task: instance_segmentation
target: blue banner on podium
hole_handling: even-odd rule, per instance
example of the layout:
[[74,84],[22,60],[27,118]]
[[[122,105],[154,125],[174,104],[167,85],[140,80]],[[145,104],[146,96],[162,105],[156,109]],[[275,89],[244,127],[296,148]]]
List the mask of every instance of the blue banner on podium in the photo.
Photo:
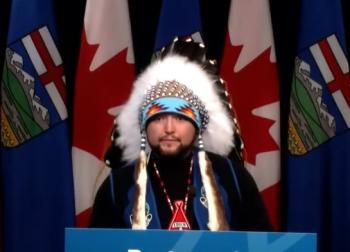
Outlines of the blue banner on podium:
[[151,230],[141,231],[117,229],[89,229],[67,228],[66,234],[65,252],[154,252],[158,251],[167,252],[208,252],[206,251],[234,252],[316,252],[316,234],[306,233],[286,233],[264,232],[240,232],[236,231],[222,232],[196,231],[179,231]]

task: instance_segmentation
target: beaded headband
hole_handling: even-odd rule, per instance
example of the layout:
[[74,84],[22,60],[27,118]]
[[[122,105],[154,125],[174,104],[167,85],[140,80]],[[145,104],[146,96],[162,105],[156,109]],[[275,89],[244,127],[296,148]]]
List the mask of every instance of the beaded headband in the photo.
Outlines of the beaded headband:
[[148,89],[144,98],[143,103],[140,109],[140,118],[139,118],[141,129],[144,130],[147,122],[152,118],[157,115],[165,113],[172,113],[180,115],[190,120],[202,132],[205,130],[208,124],[209,120],[208,112],[200,99],[190,89],[174,80],[170,81],[159,82]]

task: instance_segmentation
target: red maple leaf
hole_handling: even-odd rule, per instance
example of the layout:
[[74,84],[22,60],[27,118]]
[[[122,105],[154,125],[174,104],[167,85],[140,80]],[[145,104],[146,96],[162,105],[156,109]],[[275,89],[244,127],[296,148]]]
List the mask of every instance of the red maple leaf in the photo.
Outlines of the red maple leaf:
[[269,60],[270,52],[270,48],[266,50],[236,74],[233,70],[235,64],[242,49],[242,46],[232,46],[227,35],[225,50],[222,63],[221,72],[222,77],[227,81],[227,85],[237,117],[239,122],[246,153],[246,161],[254,165],[256,162],[256,155],[259,153],[280,149],[269,133],[269,129],[275,122],[275,121],[253,115],[252,111],[257,108],[279,101],[279,92],[276,65]]
[[91,72],[89,69],[90,65],[99,45],[90,45],[87,43],[85,31],[82,37],[82,43],[80,53],[80,58],[76,81],[74,102],[73,139],[73,145],[93,154],[101,160],[110,142],[110,135],[114,119],[111,115],[107,113],[108,109],[118,106],[125,102],[129,95],[134,77],[134,65],[126,63],[127,48],[122,51],[95,70]]

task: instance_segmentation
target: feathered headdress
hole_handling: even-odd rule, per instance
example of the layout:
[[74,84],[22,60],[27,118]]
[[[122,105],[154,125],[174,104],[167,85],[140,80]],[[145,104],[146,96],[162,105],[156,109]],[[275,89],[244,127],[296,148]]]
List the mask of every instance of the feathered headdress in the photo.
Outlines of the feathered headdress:
[[172,50],[167,52],[166,54],[153,62],[137,79],[134,83],[133,89],[130,97],[118,116],[117,121],[119,136],[116,141],[119,146],[123,149],[123,159],[127,161],[135,160],[138,156],[141,138],[142,126],[140,123],[140,110],[143,106],[147,96],[147,92],[161,83],[176,82],[187,87],[199,99],[206,109],[209,119],[205,129],[201,128],[204,145],[205,150],[222,155],[227,155],[234,146],[234,124],[231,116],[220,98],[219,91],[215,84],[216,78],[208,73],[205,68],[206,66],[194,61],[189,58],[176,53]]
[[117,127],[119,135],[115,143],[124,151],[122,156],[125,161],[139,160],[135,173],[135,181],[137,194],[135,198],[133,213],[133,228],[146,228],[145,211],[145,201],[147,174],[146,169],[146,159],[147,145],[144,134],[146,122],[153,116],[159,113],[169,112],[181,114],[193,122],[199,131],[198,145],[199,149],[199,162],[203,184],[207,195],[209,216],[208,227],[212,230],[227,229],[227,224],[224,218],[222,203],[212,170],[204,151],[209,151],[221,155],[228,155],[234,147],[234,138],[235,124],[226,98],[222,99],[225,94],[225,89],[216,84],[221,81],[212,71],[213,63],[205,59],[205,49],[203,45],[192,41],[183,41],[175,40],[171,45],[163,49],[159,56],[135,81],[131,95],[117,117]]

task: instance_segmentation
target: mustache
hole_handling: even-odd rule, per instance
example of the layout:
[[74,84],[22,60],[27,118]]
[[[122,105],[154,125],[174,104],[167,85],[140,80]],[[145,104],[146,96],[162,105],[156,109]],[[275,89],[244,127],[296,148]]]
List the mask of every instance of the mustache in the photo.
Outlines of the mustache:
[[163,136],[158,139],[161,141],[165,140],[170,141],[180,141],[180,139],[178,137],[169,135],[165,135],[167,136]]

